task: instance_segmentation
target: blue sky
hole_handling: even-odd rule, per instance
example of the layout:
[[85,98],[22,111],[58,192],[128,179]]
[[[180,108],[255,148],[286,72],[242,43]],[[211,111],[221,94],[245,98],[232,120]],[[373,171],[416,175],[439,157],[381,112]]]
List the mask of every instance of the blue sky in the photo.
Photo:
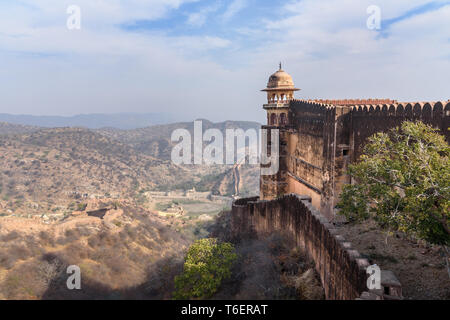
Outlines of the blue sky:
[[[169,112],[189,121],[195,118],[250,120],[264,121],[264,112],[261,107],[265,97],[260,91],[280,60],[302,90],[297,94],[297,98],[390,98],[406,101],[449,100],[450,42],[450,1],[396,0],[297,0],[279,1],[257,0],[59,0],[0,0],[0,112],[66,115],[82,113],[149,112]],[[367,25],[367,6],[379,5],[382,21],[382,30],[368,30]],[[74,4],[81,8],[81,30],[67,30],[67,7]]]

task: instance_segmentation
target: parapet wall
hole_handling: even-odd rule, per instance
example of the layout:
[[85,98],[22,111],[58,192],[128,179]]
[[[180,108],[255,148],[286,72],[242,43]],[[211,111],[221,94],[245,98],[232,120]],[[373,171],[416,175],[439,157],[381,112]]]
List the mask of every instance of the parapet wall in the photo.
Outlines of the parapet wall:
[[[378,132],[385,132],[392,128],[399,126],[405,121],[421,121],[439,130],[450,144],[450,101],[419,103],[398,103],[394,100],[383,99],[369,99],[367,100],[291,100],[289,107],[289,126],[280,129],[286,133],[283,139],[286,143],[286,155],[280,158],[280,164],[286,167],[284,181],[275,177],[271,184],[276,185],[276,181],[285,183],[286,192],[280,192],[276,194],[267,188],[262,190],[261,197],[265,199],[288,193],[306,194],[312,197],[313,205],[320,209],[321,213],[331,221],[335,216],[335,206],[344,185],[351,183],[351,178],[347,173],[348,165],[358,160],[369,137]],[[366,105],[361,103],[371,103]]]
[[275,231],[281,232],[291,237],[296,243],[314,262],[316,270],[320,276],[326,299],[356,299],[365,291],[367,275],[365,269],[369,264],[367,260],[362,258],[357,251],[352,249],[350,243],[346,242],[318,211],[314,209],[310,203],[310,198],[293,195],[288,195],[279,199],[270,201],[247,201],[242,199],[233,203],[232,214],[232,223],[233,233],[237,236],[244,234],[255,234],[262,237]]
[[[266,201],[260,201],[256,198],[240,199],[234,202],[232,208],[232,231],[234,236],[238,238],[248,235],[259,237],[263,237],[274,232],[280,232],[293,239],[303,252],[314,262],[316,270],[320,276],[326,299],[357,299],[367,288],[367,278],[366,269],[369,265],[368,261],[361,256],[337,231],[311,204],[311,198],[307,196],[301,196],[291,193],[276,200]],[[389,294],[401,296],[401,288],[390,291],[388,287],[384,292],[388,291]]]
[[320,99],[316,100],[307,100],[310,101],[329,105],[344,106],[351,106],[375,104],[393,104],[398,102],[396,100],[386,99],[351,99],[331,100],[327,100]]
[[431,103],[406,103],[366,105],[354,106],[351,111],[351,125],[352,141],[354,152],[353,151],[352,161],[356,161],[360,155],[367,138],[378,132],[385,132],[391,128],[401,125],[402,122],[407,120],[412,121],[421,121],[434,127],[439,129],[450,144],[450,102],[433,102]]

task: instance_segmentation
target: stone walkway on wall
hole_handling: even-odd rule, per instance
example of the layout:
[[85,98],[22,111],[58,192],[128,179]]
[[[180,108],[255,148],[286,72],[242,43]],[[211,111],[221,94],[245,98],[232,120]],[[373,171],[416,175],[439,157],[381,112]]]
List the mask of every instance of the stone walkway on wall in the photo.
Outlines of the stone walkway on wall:
[[343,224],[337,227],[340,233],[347,239],[352,242],[353,246],[372,264],[376,263],[383,269],[392,270],[402,285],[402,293],[404,299],[431,300],[435,300],[450,299],[450,281],[446,270],[445,261],[439,246],[431,246],[424,243],[411,240],[400,233],[387,236],[386,232],[382,230],[372,221],[355,224]]
[[338,229],[330,223],[312,206],[310,197],[291,194],[270,201],[260,201],[256,198],[240,199],[233,203],[232,214],[232,227],[234,236],[239,237],[251,234],[257,237],[266,237],[276,231],[280,231],[295,240],[297,245],[314,262],[316,271],[320,276],[325,292],[325,298],[330,299],[402,299],[402,286],[392,271],[381,270],[381,289],[366,292],[368,275],[366,271],[370,262],[353,247],[351,242],[340,234]]

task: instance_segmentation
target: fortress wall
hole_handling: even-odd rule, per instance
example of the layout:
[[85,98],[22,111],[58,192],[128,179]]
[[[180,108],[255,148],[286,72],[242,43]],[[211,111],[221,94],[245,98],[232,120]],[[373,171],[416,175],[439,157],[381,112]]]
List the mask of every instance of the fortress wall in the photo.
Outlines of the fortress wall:
[[367,138],[376,133],[382,131],[384,132],[396,126],[400,126],[402,122],[406,120],[413,121],[419,120],[441,130],[441,134],[445,135],[448,142],[450,143],[450,102],[437,102],[435,103],[406,103],[390,104],[368,105],[352,107],[351,118],[352,135],[351,142],[353,145],[352,161],[356,161],[362,153],[362,150]]
[[346,174],[349,158],[348,154],[351,129],[351,119],[349,115],[351,108],[346,106],[332,106],[312,101],[294,100],[290,105],[291,130],[289,130],[287,163],[288,181],[288,193],[305,194],[311,196],[314,205],[329,219],[334,218],[334,207],[337,200],[335,193],[341,189],[344,184],[350,182],[350,178]]
[[[450,144],[450,102],[391,104],[386,99],[386,104],[351,106],[334,106],[312,101],[294,100],[289,103],[289,125],[280,127],[280,169],[277,175],[261,177],[261,199],[269,200],[288,193],[304,194],[311,197],[313,205],[318,208],[325,217],[331,220],[335,217],[334,208],[344,185],[351,183],[351,178],[346,173],[349,164],[356,161],[360,155],[368,137],[377,132],[384,132],[399,125],[406,120],[419,120],[438,128]],[[264,126],[263,128],[276,128]]]
[[304,194],[310,196],[314,205],[322,210],[324,205],[323,201],[324,187],[329,181],[323,173],[331,166],[330,157],[329,141],[333,139],[334,131],[329,125],[329,120],[332,116],[332,110],[325,108],[320,104],[314,102],[299,100],[291,101],[289,113],[290,125],[292,129],[288,130],[286,165],[287,169],[288,181],[287,193],[291,193]]
[[306,196],[301,196],[290,194],[273,201],[258,201],[258,198],[241,199],[234,202],[232,209],[232,231],[234,236],[241,238],[246,235],[259,237],[263,237],[274,232],[280,232],[293,239],[303,252],[314,262],[315,268],[319,275],[325,292],[326,299],[356,299],[367,289],[366,284],[367,275],[365,270],[369,264],[343,237],[338,234],[336,229],[311,205],[311,199]]
[[[287,137],[287,132],[280,130],[279,141],[280,146],[279,153],[279,169],[277,173],[273,175],[260,175],[260,193],[261,199],[273,199],[280,195],[285,194],[287,191],[286,157],[286,151],[287,145],[286,141]],[[269,155],[271,151],[271,129],[279,129],[278,127],[270,126],[262,126],[262,130],[263,129],[267,130],[267,154]],[[261,164],[261,167],[270,167],[270,165],[265,165]]]
[[309,195],[312,199],[314,205],[330,220],[334,218],[334,208],[344,185],[351,183],[351,178],[346,173],[349,164],[356,161],[360,155],[368,137],[378,132],[384,132],[399,125],[406,120],[419,120],[438,128],[450,144],[450,102],[422,103],[394,103],[390,100],[366,100],[370,102],[385,102],[385,104],[376,104],[352,106],[350,104],[359,100],[344,101],[343,106],[329,105],[315,101],[293,100],[290,104],[289,112],[290,126],[285,130],[287,134],[285,140],[287,144],[286,155],[283,159],[286,163],[286,173],[283,180],[285,190],[284,194],[293,193]]

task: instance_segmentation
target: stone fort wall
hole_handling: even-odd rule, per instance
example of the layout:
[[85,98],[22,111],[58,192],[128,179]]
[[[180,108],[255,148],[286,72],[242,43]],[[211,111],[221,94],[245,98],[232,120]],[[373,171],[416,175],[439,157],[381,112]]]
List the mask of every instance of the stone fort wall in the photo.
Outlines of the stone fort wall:
[[353,143],[353,152],[352,161],[356,161],[361,154],[362,148],[367,138],[377,132],[381,131],[385,131],[396,126],[400,126],[402,122],[406,120],[415,121],[419,120],[425,123],[429,124],[438,129],[446,138],[450,143],[450,101],[445,102],[428,103],[403,103],[389,104],[367,105],[352,106],[351,117],[352,134],[351,139]]
[[[358,299],[367,289],[367,278],[366,269],[369,265],[368,260],[362,257],[359,252],[353,249],[350,243],[345,240],[320,212],[312,206],[310,197],[290,194],[271,201],[259,201],[258,197],[236,200],[232,205],[232,234],[239,239],[248,235],[259,237],[263,237],[274,232],[280,232],[294,240],[296,244],[314,263],[315,269],[319,275],[323,286],[326,299]],[[382,270],[381,282],[382,288],[377,299],[395,299],[402,297],[401,286],[398,281],[385,281]]]
[[[288,113],[288,124],[283,126],[263,126],[267,129],[276,128],[280,129],[280,172],[275,176],[261,176],[261,200],[271,200],[288,193],[304,194],[311,197],[313,205],[321,211],[324,216],[331,220],[335,217],[334,209],[344,184],[352,183],[346,172],[349,164],[357,160],[361,154],[362,150],[367,138],[377,132],[386,131],[401,124],[405,120],[419,120],[438,128],[450,143],[450,101],[431,103],[398,103],[393,100],[324,100],[318,101],[294,100],[290,102]],[[361,104],[361,103],[373,102],[378,104]]]

